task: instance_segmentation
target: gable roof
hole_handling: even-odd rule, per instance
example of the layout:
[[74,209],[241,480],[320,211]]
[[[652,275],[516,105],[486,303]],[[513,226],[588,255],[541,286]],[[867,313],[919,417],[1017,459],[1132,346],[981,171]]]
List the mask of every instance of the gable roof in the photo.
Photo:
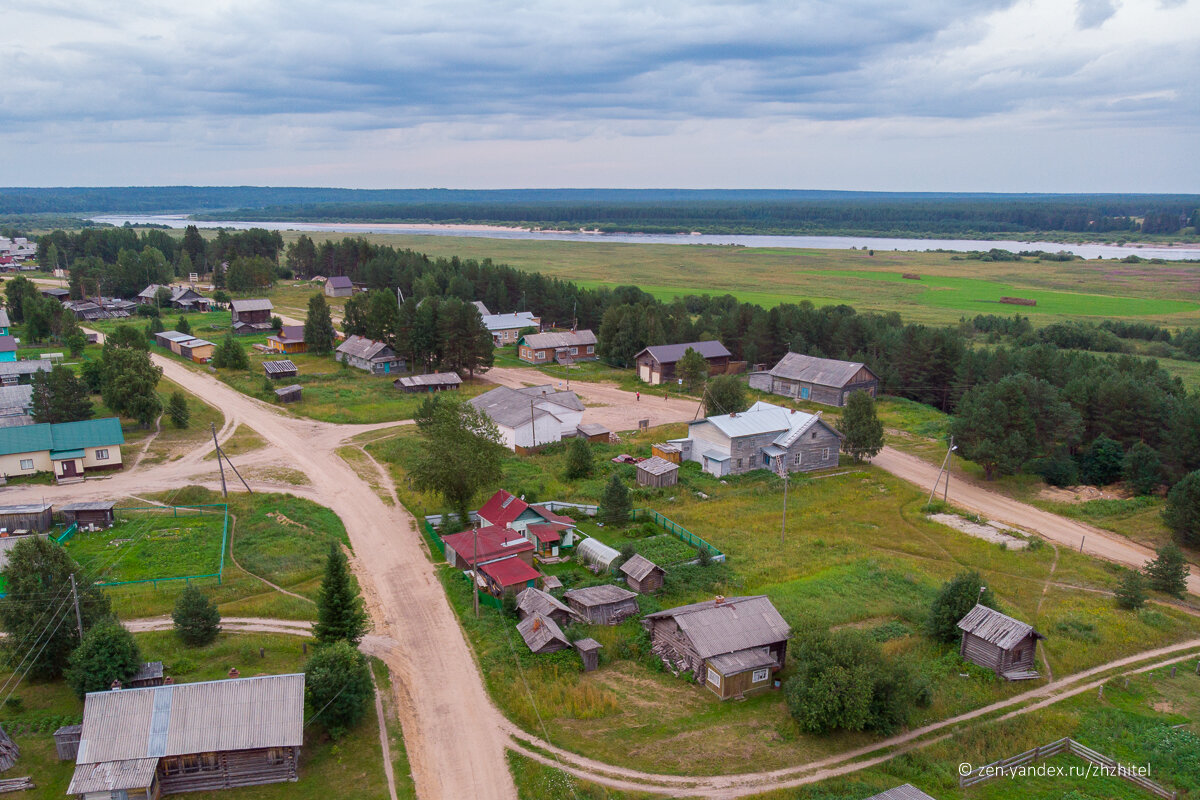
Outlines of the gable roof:
[[540,577],[540,573],[534,568],[519,558],[512,557],[480,564],[479,571],[489,576],[501,586],[505,587],[533,581]]
[[1045,639],[1043,635],[1034,630],[1032,626],[981,604],[976,604],[957,624],[958,628],[1000,648],[1006,650],[1018,644],[1031,634],[1040,639]]
[[262,365],[266,375],[277,375],[275,374],[285,375],[288,373],[294,373],[298,371],[295,363],[287,359],[281,360],[263,360]]
[[504,489],[500,489],[495,492],[478,512],[479,516],[493,526],[505,526],[514,521],[529,507],[527,503]]
[[32,394],[33,388],[32,384],[23,384],[25,385],[0,386],[0,415],[10,415],[23,413],[29,410],[32,404]]
[[304,674],[288,674],[89,693],[86,697],[77,761],[78,765],[209,752],[303,745],[304,697]]
[[609,584],[595,586],[569,590],[564,593],[564,597],[585,607],[589,607],[619,603],[637,597],[637,593]]
[[268,340],[272,340],[291,343],[304,341],[304,325],[283,325],[279,333],[268,336]]
[[526,644],[532,652],[537,652],[553,641],[558,641],[569,647],[570,643],[558,625],[550,618],[540,613],[534,613],[519,622],[516,627]]
[[910,784],[904,784],[864,799],[867,800],[936,800],[933,797],[918,789]]
[[240,312],[260,311],[264,310],[269,311],[274,308],[270,300],[265,298],[249,298],[247,299],[236,299],[231,301],[231,309],[235,312],[242,313]]
[[629,577],[635,580],[642,580],[651,574],[654,570],[665,571],[641,555],[636,553],[621,566],[620,571]]
[[530,504],[530,510],[537,514],[549,523],[555,523],[571,527],[575,526],[575,520],[567,516],[561,515],[540,504]]
[[527,327],[537,327],[536,316],[531,312],[519,312],[503,314],[493,314],[481,312],[483,322],[490,332],[501,330],[521,329]]
[[155,334],[156,338],[178,343],[189,341],[196,337],[189,333],[184,333],[174,330],[168,331],[160,331]]
[[337,289],[346,288],[353,288],[353,282],[349,276],[334,276],[327,279],[326,286]]
[[516,604],[518,609],[528,615],[537,614],[549,615],[555,612],[562,612],[574,616],[570,608],[546,592],[534,587],[528,587],[516,596]]
[[534,549],[534,545],[518,532],[496,525],[475,529],[471,529],[442,537],[443,544],[447,547],[453,549],[465,563],[472,566],[476,563],[475,554],[477,553],[479,563],[513,555]]
[[0,455],[46,451],[69,451],[90,447],[120,445],[125,443],[119,420],[115,418],[97,419],[55,424],[45,423],[0,428]]
[[18,348],[16,340],[12,335],[0,335],[0,352],[15,352]]
[[767,645],[787,639],[790,634],[790,628],[766,595],[726,598],[718,604],[715,599],[649,614],[644,619],[674,619],[683,635],[687,637],[701,659]]
[[471,304],[474,305],[479,312],[481,316],[485,317],[492,314],[486,305],[483,301],[476,300],[478,301],[472,301]]
[[527,387],[517,390],[503,385],[468,400],[472,406],[486,414],[499,425],[510,428],[516,428],[529,424],[531,420],[549,416],[562,420],[565,414],[574,411],[583,411],[583,404],[574,392],[555,392],[548,385],[541,387]]
[[643,353],[648,354],[656,361],[661,364],[670,364],[678,362],[689,348],[693,349],[706,359],[731,356],[731,354],[723,344],[715,340],[708,340],[697,342],[650,346],[637,353],[634,358],[639,358]]
[[534,349],[541,349],[593,345],[597,343],[596,335],[589,329],[585,329],[572,332],[552,332],[526,335],[518,343]]
[[844,387],[865,365],[861,363],[822,358],[789,352],[769,372],[772,376],[791,380],[796,380],[825,386]]
[[653,456],[637,463],[636,469],[652,475],[661,475],[679,470],[679,465],[658,456]]
[[356,335],[351,335],[337,347],[337,352],[351,356],[368,360],[390,360],[395,358],[395,354],[387,344]]
[[0,307],[0,327],[10,327],[11,323],[7,312],[4,308]]
[[706,421],[712,424],[728,436],[735,437],[787,432],[808,425],[819,416],[791,409],[763,401],[758,401],[745,411],[739,413],[711,416],[691,424],[701,424]]
[[406,376],[397,379],[392,383],[397,387],[448,386],[459,386],[462,382],[461,376],[454,372],[437,372],[425,374]]

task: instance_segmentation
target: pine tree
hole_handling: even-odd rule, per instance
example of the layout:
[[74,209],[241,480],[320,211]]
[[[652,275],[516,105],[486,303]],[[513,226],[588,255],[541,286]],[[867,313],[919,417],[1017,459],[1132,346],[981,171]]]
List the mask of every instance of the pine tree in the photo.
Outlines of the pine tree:
[[368,619],[362,605],[361,597],[349,571],[347,558],[337,542],[331,542],[325,573],[318,596],[318,620],[313,630],[315,637],[320,644],[328,644],[339,641],[345,641],[356,647],[366,631]]
[[576,437],[569,440],[567,447],[566,464],[566,479],[575,480],[591,475],[594,467],[592,450],[587,439],[582,437]]
[[30,413],[36,423],[61,423],[90,419],[94,413],[93,405],[88,395],[87,385],[75,375],[71,369],[62,365],[55,365],[49,373],[39,372],[34,374],[32,381],[33,389]]
[[1187,582],[1190,572],[1188,563],[1181,549],[1173,544],[1167,544],[1157,550],[1157,557],[1144,567],[1150,588],[1180,599],[1185,597],[1187,589]]
[[184,315],[180,315],[175,326],[175,331],[186,334],[191,334],[190,326],[185,316]]
[[1165,524],[1175,533],[1178,540],[1185,545],[1200,545],[1200,470],[1188,474],[1171,488],[1168,494],[1166,503],[1161,512]]
[[843,449],[850,454],[856,463],[868,460],[878,454],[884,446],[883,426],[876,414],[874,399],[862,390],[850,393],[841,422],[841,431],[844,435]]
[[629,491],[617,473],[613,473],[601,497],[599,514],[606,524],[623,524],[629,521],[632,507]]
[[240,369],[249,369],[249,362],[245,350],[234,338],[232,333],[227,333],[221,344],[215,349],[211,364],[217,368]]
[[304,327],[304,338],[308,351],[317,354],[327,354],[332,351],[335,334],[329,307],[323,294],[317,293],[309,300],[307,317]]
[[1137,570],[1128,570],[1121,579],[1115,594],[1118,606],[1126,610],[1138,610],[1144,605],[1147,598],[1146,582],[1142,573]]
[[204,646],[213,642],[220,631],[221,616],[215,604],[210,601],[198,587],[189,584],[178,598],[173,611],[172,616],[175,633],[183,643],[189,646]]
[[190,420],[190,413],[185,394],[179,390],[172,393],[168,403],[167,412],[176,428],[183,429],[188,427]]

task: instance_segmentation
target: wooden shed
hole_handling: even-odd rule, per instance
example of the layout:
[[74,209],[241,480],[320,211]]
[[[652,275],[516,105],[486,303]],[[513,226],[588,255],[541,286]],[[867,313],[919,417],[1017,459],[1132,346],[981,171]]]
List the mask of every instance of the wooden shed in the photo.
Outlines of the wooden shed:
[[263,361],[262,364],[266,376],[273,380],[277,380],[285,378],[295,378],[298,374],[298,369],[294,362],[286,360],[273,360]]
[[652,445],[652,456],[677,464],[682,464],[682,450],[678,445],[671,443],[657,443]]
[[602,443],[606,443],[610,440],[611,434],[610,430],[603,425],[596,423],[582,423],[577,426],[577,435],[588,440],[589,442]]
[[114,501],[101,501],[99,502],[79,502],[60,507],[59,510],[68,524],[75,523],[83,530],[98,530],[111,528],[115,522]]
[[1038,674],[1035,667],[1037,640],[1046,638],[1027,624],[978,603],[956,626],[963,631],[960,652],[963,659],[978,665],[992,669],[1007,680],[1023,680],[1037,678]]
[[575,620],[575,616],[570,608],[546,592],[535,587],[529,587],[520,592],[516,597],[516,604],[519,618],[523,619],[536,614],[540,614],[552,620],[559,625],[566,625]]
[[678,479],[679,465],[657,456],[653,456],[638,463],[636,469],[636,476],[637,484],[641,486],[660,487],[667,487],[677,485]]
[[53,524],[51,504],[43,503],[0,506],[0,535],[11,535],[19,531],[26,532],[43,532],[49,530]]
[[584,672],[595,671],[598,667],[599,651],[602,645],[594,639],[589,637],[575,641],[574,646],[581,658]]
[[125,688],[142,688],[165,685],[164,669],[164,665],[162,661],[144,662],[138,672],[124,684]]
[[58,728],[53,735],[55,742],[58,760],[62,761],[75,760],[78,752],[82,729],[82,725],[71,725]]
[[448,372],[444,373],[437,372],[428,374],[407,376],[396,379],[392,384],[396,389],[410,393],[428,393],[453,390],[459,389],[462,383],[461,377],[456,372]]
[[635,554],[621,566],[620,571],[625,575],[627,584],[630,589],[640,594],[651,593],[662,588],[665,570],[650,561],[639,554]]
[[596,586],[570,590],[564,593],[564,598],[571,609],[585,621],[592,624],[616,625],[625,619],[640,612],[636,593],[613,585]]
[[283,403],[301,402],[302,398],[302,386],[297,384],[293,384],[275,390],[277,401]]
[[551,619],[539,613],[535,613],[519,622],[516,627],[531,652],[537,654],[550,653],[569,648],[571,644],[557,624]]

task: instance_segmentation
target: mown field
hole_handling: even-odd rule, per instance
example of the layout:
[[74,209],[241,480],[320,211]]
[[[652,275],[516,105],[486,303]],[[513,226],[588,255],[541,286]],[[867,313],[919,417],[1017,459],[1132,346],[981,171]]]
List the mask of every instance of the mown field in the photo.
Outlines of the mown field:
[[79,531],[64,543],[64,548],[83,568],[89,581],[97,583],[126,583],[218,574],[221,570],[222,540],[225,532],[226,514],[223,508],[195,509],[151,509],[142,510],[121,510],[112,529],[97,532]]
[[[1104,562],[1046,546],[1011,552],[926,520],[921,510],[925,499],[919,490],[871,467],[845,464],[825,477],[799,477],[791,482],[786,539],[780,543],[782,493],[777,478],[761,473],[718,481],[687,464],[680,485],[663,490],[635,490],[634,505],[653,507],[726,553],[727,565],[672,567],[662,596],[640,599],[643,613],[721,595],[766,593],[795,630],[854,627],[883,643],[883,650],[925,676],[934,688],[931,707],[915,710],[909,722],[918,725],[966,711],[1030,688],[1003,683],[990,673],[962,664],[955,647],[932,642],[921,633],[926,610],[941,583],[966,568],[980,571],[1006,611],[1029,621],[1049,636],[1043,652],[1056,678],[1161,644],[1197,636],[1200,620],[1170,607],[1156,604],[1136,614],[1118,611],[1110,595],[1119,571]],[[781,767],[874,740],[864,733],[805,736],[791,721],[780,693],[772,692],[735,703],[721,703],[705,690],[663,671],[648,653],[646,637],[635,620],[613,628],[575,625],[573,636],[591,635],[603,644],[601,670],[581,676],[575,655],[531,656],[499,610],[486,607],[480,621],[471,616],[469,585],[456,571],[443,567],[442,580],[481,661],[482,671],[497,704],[516,722],[556,743],[609,762],[668,772],[730,772]],[[676,433],[668,428],[616,446],[596,446],[596,475],[576,483],[563,480],[564,449],[555,446],[534,457],[507,459],[503,486],[530,499],[595,502],[609,473],[616,471],[631,483],[634,467],[607,461],[617,450],[648,456],[650,443]],[[442,511],[437,500],[408,488],[405,467],[416,443],[411,431],[366,446],[369,452],[391,466],[406,505],[415,512]],[[645,539],[639,523],[631,529],[604,528],[600,538],[616,547]],[[568,587],[602,581],[573,565],[551,567]]]

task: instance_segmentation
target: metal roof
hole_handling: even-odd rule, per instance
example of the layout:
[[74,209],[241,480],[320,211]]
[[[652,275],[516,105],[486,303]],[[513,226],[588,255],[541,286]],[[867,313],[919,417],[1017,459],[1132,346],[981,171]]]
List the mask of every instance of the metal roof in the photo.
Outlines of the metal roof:
[[678,362],[690,347],[706,359],[724,357],[728,357],[732,355],[723,344],[715,340],[677,344],[648,346],[635,355],[635,359],[646,353],[660,364],[670,364]]
[[606,434],[610,433],[609,429],[604,425],[597,423],[582,423],[577,426],[577,431],[582,434],[589,437]]
[[488,500],[478,512],[479,516],[491,525],[504,526],[518,518],[529,506],[524,500],[515,496],[503,489],[498,489]]
[[770,433],[780,433],[809,424],[817,416],[800,411],[796,411],[764,401],[758,401],[745,411],[740,413],[711,416],[703,420],[691,423],[693,425],[709,422],[731,438]]
[[117,418],[97,419],[55,424],[45,423],[0,428],[0,455],[46,451],[66,451],[88,447],[122,445],[125,441]]
[[486,563],[480,564],[479,570],[489,576],[499,584],[506,587],[538,579],[541,575],[537,570],[519,558],[514,556]]
[[769,372],[772,376],[787,379],[840,388],[844,386],[865,366],[861,363],[822,358],[789,352]]
[[519,593],[516,597],[517,608],[527,615],[537,614],[550,615],[557,611],[573,616],[575,615],[567,606],[546,592],[533,587],[528,587]]
[[337,348],[337,352],[367,360],[393,360],[396,356],[390,347],[384,342],[376,341],[356,335],[351,335]]
[[302,385],[294,384],[276,389],[275,392],[277,396],[282,397],[296,391],[302,391]]
[[82,734],[76,761],[80,765],[216,751],[226,751],[303,745],[304,674],[288,674],[89,693],[85,699]]
[[621,566],[620,571],[629,577],[635,580],[643,580],[652,573],[655,569],[665,572],[663,569],[639,554],[635,554]]
[[576,546],[576,556],[582,563],[599,565],[607,570],[620,556],[620,552],[594,538],[586,538]]
[[491,332],[503,330],[521,329],[528,327],[537,327],[538,323],[535,316],[532,312],[520,312],[504,314],[489,314],[481,312],[484,325]]
[[214,342],[198,338],[194,338],[181,344],[181,349],[193,349],[205,346],[216,346]]
[[267,337],[270,340],[278,341],[282,343],[303,343],[304,339],[304,325],[283,325],[278,334],[273,334]]
[[0,335],[0,352],[15,352],[18,346],[15,338],[10,335]]
[[297,366],[290,360],[284,360],[275,360],[263,361],[262,365],[267,375],[271,375],[291,373],[297,373]]
[[11,323],[6,310],[4,308],[0,308],[0,327],[10,327]]
[[653,456],[642,461],[637,464],[637,470],[646,472],[652,475],[664,475],[678,470],[680,465],[657,456]]
[[566,646],[570,646],[570,642],[556,623],[548,617],[540,613],[534,613],[518,623],[516,628],[531,651],[537,652],[553,641],[557,640]]
[[995,610],[977,603],[957,624],[958,629],[976,636],[1006,651],[1017,645],[1032,633],[1038,638],[1045,638],[1030,625],[1015,619]]
[[195,338],[192,334],[179,332],[174,330],[162,331],[155,334],[157,338],[179,343],[189,341]]
[[40,371],[50,372],[53,366],[48,360],[38,360],[30,360],[11,362],[0,362],[0,375],[18,374],[16,375],[29,374]]
[[64,512],[69,511],[75,512],[82,511],[105,511],[112,510],[115,506],[115,501],[92,501],[88,502],[78,502],[60,506],[59,510]]
[[723,675],[730,676],[755,669],[773,666],[778,666],[778,662],[769,650],[764,650],[761,646],[716,656],[706,659],[708,663]]
[[349,276],[333,276],[327,279],[326,285],[333,288],[353,288],[353,282]]
[[478,301],[472,301],[471,303],[479,312],[481,316],[485,317],[491,314],[485,303],[477,300]]
[[0,412],[22,413],[31,407],[33,386],[29,384],[12,386],[0,386]]
[[629,599],[637,597],[637,593],[609,584],[595,586],[569,590],[564,593],[564,597],[586,607],[590,607],[623,602]]
[[67,791],[69,795],[79,796],[91,793],[118,792],[123,790],[148,788],[152,785],[159,760],[157,757],[148,757],[95,763],[77,764]]
[[520,533],[499,525],[495,525],[476,529],[471,529],[442,537],[443,544],[454,551],[466,564],[474,566],[476,559],[481,563],[516,554],[534,549],[534,545]]
[[533,535],[538,541],[547,544],[553,544],[561,541],[562,535],[562,531],[570,527],[560,523],[537,523],[527,525],[526,529],[528,533]]
[[565,347],[595,345],[597,341],[595,334],[589,329],[572,332],[555,332],[531,334],[521,338],[520,343],[533,349],[541,349]]
[[243,312],[258,311],[264,310],[269,311],[274,308],[270,300],[265,298],[251,298],[249,299],[238,299],[232,300],[230,305],[232,310],[239,313]]
[[599,642],[592,638],[588,637],[583,639],[578,640],[574,643],[574,647],[581,652],[592,652],[602,648],[602,646]]
[[428,374],[407,376],[396,379],[393,383],[398,387],[446,386],[459,386],[462,382],[461,376],[454,372],[442,373],[438,372]]
[[15,514],[30,514],[41,513],[51,508],[51,505],[46,503],[34,503],[30,504],[17,504],[0,506],[0,515]]
[[567,412],[583,411],[583,405],[573,392],[554,392],[548,387],[529,387],[520,390],[500,386],[467,401],[473,406],[484,413],[499,425],[509,428],[518,428],[530,423],[532,419],[549,415],[560,421]]
[[933,797],[918,789],[910,784],[904,784],[864,799],[867,800],[936,800]]
[[647,615],[646,620],[673,618],[684,635],[690,640],[698,655],[705,659],[720,655],[768,645],[787,639],[790,634],[790,628],[766,595],[726,598],[719,603],[714,600],[683,606]]

